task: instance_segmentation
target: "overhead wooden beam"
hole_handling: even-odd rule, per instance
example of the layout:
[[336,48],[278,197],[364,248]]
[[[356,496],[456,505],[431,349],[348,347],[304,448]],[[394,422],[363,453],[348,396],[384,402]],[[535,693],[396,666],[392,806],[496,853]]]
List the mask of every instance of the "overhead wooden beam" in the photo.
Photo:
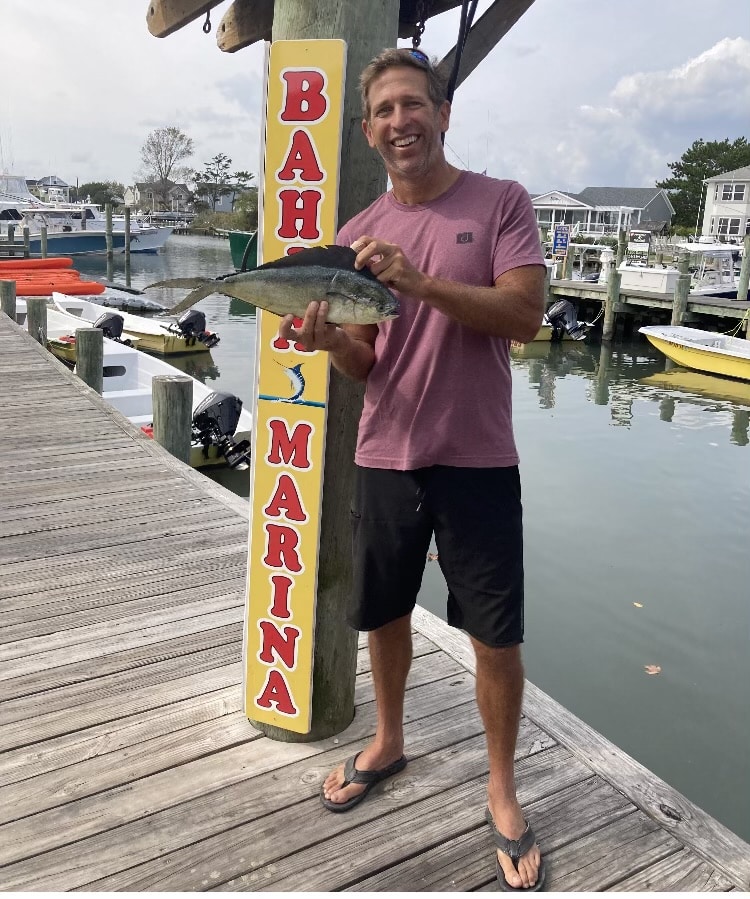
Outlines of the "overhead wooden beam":
[[[399,12],[399,38],[410,38],[414,31],[414,27],[417,21],[419,6],[418,0],[401,0]],[[461,5],[461,0],[429,0],[425,5],[426,11],[424,19],[428,19]]]
[[178,30],[187,24],[204,15],[211,9],[218,5],[223,0],[150,0],[146,17],[148,29],[152,35],[162,38],[167,36]]
[[233,53],[257,41],[266,40],[270,41],[272,35],[274,0],[234,0],[222,19],[217,29],[217,45],[222,51]]
[[[460,85],[489,54],[503,37],[528,9],[535,0],[495,0],[469,31],[462,55],[456,86]],[[439,64],[438,68],[445,77],[449,77],[454,62],[456,50],[455,46]]]

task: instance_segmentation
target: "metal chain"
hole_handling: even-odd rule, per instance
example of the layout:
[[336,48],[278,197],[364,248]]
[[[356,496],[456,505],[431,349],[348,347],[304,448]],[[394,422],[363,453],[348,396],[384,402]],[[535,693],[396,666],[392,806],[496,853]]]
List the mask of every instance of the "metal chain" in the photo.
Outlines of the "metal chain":
[[417,0],[416,9],[416,20],[414,26],[414,30],[412,38],[412,48],[416,49],[420,46],[422,34],[424,34],[428,3],[427,0]]
[[206,13],[206,18],[204,23],[202,27],[204,34],[209,34],[212,27],[210,17],[210,8]]

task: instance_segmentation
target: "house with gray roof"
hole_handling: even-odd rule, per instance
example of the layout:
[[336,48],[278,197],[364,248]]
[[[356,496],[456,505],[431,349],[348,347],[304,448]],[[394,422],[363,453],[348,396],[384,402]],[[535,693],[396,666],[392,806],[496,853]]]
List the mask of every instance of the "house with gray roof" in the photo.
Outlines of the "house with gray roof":
[[140,182],[126,188],[124,199],[125,204],[138,210],[149,212],[164,211],[177,212],[192,211],[193,195],[186,184],[167,180],[163,191],[160,183],[152,182]]
[[750,166],[745,166],[738,169],[719,174],[705,180],[705,206],[702,224],[701,235],[705,237],[709,236],[720,241],[741,242],[746,234],[750,234]]
[[555,224],[571,224],[573,235],[592,236],[616,236],[620,230],[640,229],[663,233],[668,231],[675,211],[665,190],[657,187],[645,188],[589,187],[578,193],[555,190],[531,197],[539,227],[545,230],[552,230]]

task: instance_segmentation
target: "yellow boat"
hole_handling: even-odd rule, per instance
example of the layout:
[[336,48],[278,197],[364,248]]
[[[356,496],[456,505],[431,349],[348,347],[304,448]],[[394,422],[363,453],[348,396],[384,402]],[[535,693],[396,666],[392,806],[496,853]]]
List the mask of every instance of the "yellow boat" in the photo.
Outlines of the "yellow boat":
[[684,367],[716,375],[750,381],[750,340],[682,326],[646,326],[639,329],[640,333],[644,334],[652,345],[677,364]]

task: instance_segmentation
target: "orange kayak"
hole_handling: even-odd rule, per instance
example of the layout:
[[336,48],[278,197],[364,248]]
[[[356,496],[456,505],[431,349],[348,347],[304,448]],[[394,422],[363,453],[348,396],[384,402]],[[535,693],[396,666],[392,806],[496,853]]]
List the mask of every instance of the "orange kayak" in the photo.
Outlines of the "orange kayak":
[[73,264],[73,259],[69,257],[49,257],[41,259],[19,259],[11,258],[0,261],[0,277],[4,277],[4,272],[11,270],[16,271],[29,271],[51,269],[70,269]]

